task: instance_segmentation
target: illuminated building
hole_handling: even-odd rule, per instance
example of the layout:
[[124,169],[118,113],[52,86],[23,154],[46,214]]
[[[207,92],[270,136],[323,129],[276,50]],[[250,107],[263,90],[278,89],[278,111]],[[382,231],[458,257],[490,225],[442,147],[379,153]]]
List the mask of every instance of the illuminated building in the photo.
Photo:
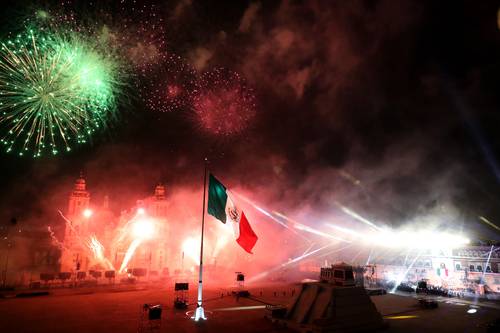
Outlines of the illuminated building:
[[65,228],[64,245],[61,261],[61,271],[66,271],[87,270],[89,266],[90,260],[81,235],[89,233],[89,224],[93,215],[90,210],[90,194],[86,188],[86,182],[81,173],[80,176],[75,182],[74,188],[69,197],[68,206],[66,213],[67,219]]
[[[167,219],[168,205],[165,186],[161,184],[157,185],[152,196],[137,201],[135,207],[122,211],[118,218],[109,208],[109,197],[105,196],[101,207],[91,203],[91,195],[87,189],[85,180],[81,174],[76,181],[69,197],[67,210],[65,214],[66,222],[61,263],[61,271],[118,270],[124,259],[133,237],[142,237],[140,244],[134,252],[126,268],[143,268],[149,271],[155,271],[159,274],[166,271],[173,261],[171,250],[177,242],[171,237],[168,218]],[[92,250],[91,239],[98,240],[102,247],[102,256],[98,258]],[[141,234],[142,230],[134,230],[142,224],[153,229]]]
[[428,280],[430,284],[452,289],[470,289],[481,293],[485,291],[500,293],[500,247],[484,246],[467,246],[455,249],[434,251],[420,251],[420,256],[417,251],[405,253],[384,254],[379,257],[375,255],[370,263],[372,268],[367,271],[368,277],[378,280],[407,282],[414,283],[422,279]]
[[59,266],[60,250],[53,243],[49,231],[45,228],[28,227],[28,228],[17,225],[0,226],[0,287],[5,286],[10,286],[27,285],[32,281],[38,281],[40,273],[57,273]]
[[[178,242],[171,236],[167,214],[168,202],[166,198],[165,185],[159,184],[155,187],[154,195],[141,200],[137,200],[135,207],[121,213],[118,224],[119,228],[123,228],[130,221],[134,221],[139,222],[144,219],[151,222],[154,229],[151,236],[146,237],[138,248],[127,267],[132,268],[145,268],[150,271],[154,271],[159,274],[172,265],[172,257],[171,248]],[[128,247],[128,243],[122,243],[112,249],[111,257],[114,265],[117,269],[123,261]]]

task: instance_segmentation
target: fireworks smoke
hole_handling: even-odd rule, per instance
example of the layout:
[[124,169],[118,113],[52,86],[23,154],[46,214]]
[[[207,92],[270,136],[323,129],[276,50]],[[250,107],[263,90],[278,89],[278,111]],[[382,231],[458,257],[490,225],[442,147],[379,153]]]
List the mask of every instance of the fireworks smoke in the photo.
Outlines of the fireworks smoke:
[[166,57],[166,36],[165,23],[163,18],[154,4],[139,4],[135,1],[129,1],[123,0],[119,5],[108,8],[102,4],[97,4],[93,10],[97,12],[97,21],[99,21],[98,38],[104,43],[115,49],[119,50],[123,57],[127,59],[132,67],[140,71],[146,71],[163,62]]

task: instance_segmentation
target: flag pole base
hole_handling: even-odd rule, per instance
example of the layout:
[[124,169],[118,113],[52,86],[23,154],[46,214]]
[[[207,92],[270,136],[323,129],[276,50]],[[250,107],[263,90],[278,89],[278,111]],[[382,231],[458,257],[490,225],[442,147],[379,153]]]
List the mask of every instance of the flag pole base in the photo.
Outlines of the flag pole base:
[[207,318],[205,316],[204,310],[202,306],[198,306],[196,309],[194,317],[190,317],[195,321],[199,321],[201,319],[206,320]]

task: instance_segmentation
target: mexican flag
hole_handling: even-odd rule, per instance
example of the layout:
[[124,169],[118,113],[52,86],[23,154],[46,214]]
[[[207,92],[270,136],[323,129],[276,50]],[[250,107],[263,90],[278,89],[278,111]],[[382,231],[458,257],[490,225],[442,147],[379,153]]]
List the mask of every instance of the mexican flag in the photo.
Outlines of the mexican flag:
[[209,176],[208,203],[208,213],[223,223],[227,222],[232,224],[237,243],[249,254],[256,243],[258,238],[252,229],[244,214],[234,203],[229,194],[229,190],[218,180],[211,174]]

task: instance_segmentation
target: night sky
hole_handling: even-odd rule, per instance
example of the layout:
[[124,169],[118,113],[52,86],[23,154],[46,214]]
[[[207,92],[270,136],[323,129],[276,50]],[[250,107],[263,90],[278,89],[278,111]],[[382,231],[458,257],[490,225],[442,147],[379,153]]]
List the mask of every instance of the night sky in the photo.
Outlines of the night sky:
[[[482,215],[500,226],[500,161],[499,109],[500,105],[500,36],[497,1],[211,1],[180,0],[157,2],[157,14],[164,18],[167,50],[183,58],[201,72],[222,67],[239,73],[253,89],[256,97],[256,113],[240,133],[228,136],[206,133],[195,123],[189,107],[169,113],[153,112],[130,89],[128,101],[120,106],[118,119],[109,130],[95,136],[93,143],[54,157],[48,155],[37,159],[0,153],[0,216],[5,224],[14,216],[27,225],[45,225],[57,208],[63,208],[74,180],[82,170],[97,200],[108,192],[117,212],[150,193],[156,183],[161,182],[173,189],[185,186],[198,189],[202,186],[203,157],[210,158],[210,170],[230,186],[243,187],[268,207],[298,213],[300,206],[326,215],[337,208],[331,203],[337,200],[372,219],[396,226],[435,214],[446,223],[469,229],[480,239],[499,240],[499,234],[477,220]],[[21,18],[39,5],[24,1],[15,1],[2,12],[2,37]],[[97,6],[86,3],[73,2],[64,6],[89,19]],[[116,4],[99,4],[100,9],[113,9]],[[40,6],[58,10],[57,4],[44,4]]]

